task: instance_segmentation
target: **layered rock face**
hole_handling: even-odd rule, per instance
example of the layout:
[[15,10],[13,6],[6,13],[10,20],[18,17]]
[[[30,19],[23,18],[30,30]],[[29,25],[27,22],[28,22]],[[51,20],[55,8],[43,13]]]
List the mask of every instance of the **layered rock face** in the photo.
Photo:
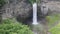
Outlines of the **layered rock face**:
[[44,2],[44,0],[43,1],[42,3],[38,3],[42,5],[41,6],[42,8],[43,4],[45,9],[44,12],[40,11],[44,14],[46,11],[45,11],[48,7],[48,9],[47,13],[50,15],[51,14],[56,14],[60,13],[60,0],[47,0]]
[[[33,10],[32,6],[29,2],[28,0],[6,0],[7,4],[4,6],[2,10],[3,10],[3,16],[2,14],[3,19],[8,18],[12,18],[16,17],[18,21],[23,22],[27,22],[28,24],[29,20],[31,23],[33,15]],[[45,1],[48,1],[47,3],[45,2],[44,4],[38,3],[38,13],[37,11],[38,15],[37,14],[38,18],[39,19],[44,18],[45,16],[55,13],[53,14],[57,13],[60,13],[60,9],[59,5],[60,7],[60,2],[56,1],[50,1],[50,3],[48,0]],[[45,4],[45,8],[44,8],[42,13],[41,9],[41,6],[44,5]],[[47,9],[48,9],[48,10],[47,11]],[[43,14],[44,14],[44,15],[43,16]],[[29,22],[29,24],[30,24],[30,23]]]
[[50,1],[60,1],[60,0],[47,0]]
[[24,15],[24,17],[29,15],[26,13],[30,13],[28,12],[32,9],[31,5],[26,1],[28,0],[8,0],[7,4],[3,7],[4,12],[3,10],[4,13],[2,14],[7,15],[3,17],[7,17],[10,16],[8,17],[17,16],[19,14],[20,14],[22,18],[23,17]]
[[[28,0],[6,0],[7,4],[4,6],[2,10],[3,10],[3,16],[2,14],[3,19],[8,18],[12,18],[16,17],[18,21],[23,22],[24,22],[28,23],[29,21],[32,22],[33,13],[33,9],[31,4],[30,4]],[[40,14],[40,16],[38,15],[39,18],[41,15],[40,6],[38,6],[38,12],[36,13]],[[29,24],[30,24],[30,23],[29,22]]]
[[16,17],[18,21],[23,22],[26,20],[30,19],[32,16],[32,5],[27,1],[29,0],[6,0],[7,3],[6,4],[3,8],[2,11],[3,9],[3,16],[2,14],[3,19],[8,18],[12,18]]
[[47,5],[49,9],[48,12],[49,15],[58,14],[60,13],[60,2],[58,1],[51,1],[47,3],[46,2],[46,7]]
[[[45,24],[45,21],[43,17],[50,15],[60,14],[60,2],[59,1],[55,1],[53,0],[49,1],[47,0],[47,2],[42,1],[44,2],[40,3],[38,3],[39,7],[42,7],[40,9],[42,10],[40,14],[40,11],[39,13],[39,17],[41,14],[42,13],[43,16],[42,16],[43,19],[39,21],[42,21],[42,24],[44,22]],[[43,15],[43,14],[44,14],[45,15]],[[41,18],[42,17],[40,17],[40,18]],[[44,20],[44,21],[43,22],[43,20]]]

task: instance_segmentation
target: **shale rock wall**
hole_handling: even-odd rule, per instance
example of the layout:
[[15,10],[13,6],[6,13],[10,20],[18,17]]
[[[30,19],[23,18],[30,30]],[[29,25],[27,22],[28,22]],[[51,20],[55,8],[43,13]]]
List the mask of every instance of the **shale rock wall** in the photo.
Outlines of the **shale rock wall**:
[[[8,0],[6,5],[3,7],[3,18],[6,18],[7,17],[9,18],[9,17],[12,18],[12,17],[16,17],[16,16],[20,15],[21,17],[28,17],[30,15],[26,13],[30,13],[31,12],[30,10],[32,9],[32,6],[27,2],[27,0]],[[30,11],[30,12],[29,12]]]
[[[28,24],[28,21],[32,21],[32,16],[33,18],[32,14],[33,16],[33,10],[32,6],[29,2],[28,0],[6,0],[7,3],[5,4],[2,10],[3,12],[3,16],[2,14],[3,19],[8,18],[12,18],[16,17],[18,21],[23,22],[27,22]],[[38,6],[38,13],[37,11],[38,15],[38,19],[44,18],[46,16],[51,14],[60,13],[60,2],[58,1],[56,1],[52,0],[54,1],[50,0],[52,1],[44,0],[42,1],[48,1],[44,3],[46,5],[44,9],[47,9],[48,7],[48,11],[44,10],[44,12],[41,11],[41,5],[42,5],[39,1]],[[47,13],[44,15],[42,14]]]

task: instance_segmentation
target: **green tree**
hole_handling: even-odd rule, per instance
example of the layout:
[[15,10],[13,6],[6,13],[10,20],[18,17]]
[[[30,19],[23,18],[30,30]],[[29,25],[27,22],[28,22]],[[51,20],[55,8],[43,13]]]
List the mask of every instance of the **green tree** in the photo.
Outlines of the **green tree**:
[[33,33],[27,25],[24,25],[18,22],[14,19],[7,19],[3,20],[3,22],[4,23],[0,24],[0,34],[33,34]]
[[27,0],[32,4],[36,2],[39,3],[41,1],[39,0]]
[[2,11],[1,10],[5,3],[5,0],[0,0],[0,24],[2,21]]
[[35,0],[30,0],[28,1],[32,4],[37,1]]

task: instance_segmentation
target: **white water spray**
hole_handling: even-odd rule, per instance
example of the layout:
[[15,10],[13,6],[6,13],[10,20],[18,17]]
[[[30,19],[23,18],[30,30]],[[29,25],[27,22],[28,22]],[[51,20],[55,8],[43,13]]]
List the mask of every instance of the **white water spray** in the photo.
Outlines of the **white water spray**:
[[34,3],[33,6],[33,24],[35,25],[39,24],[37,22],[37,3]]

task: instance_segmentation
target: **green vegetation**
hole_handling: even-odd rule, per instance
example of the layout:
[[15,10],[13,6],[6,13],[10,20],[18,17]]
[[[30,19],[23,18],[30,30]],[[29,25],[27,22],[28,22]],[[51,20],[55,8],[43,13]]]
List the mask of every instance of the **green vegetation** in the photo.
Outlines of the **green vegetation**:
[[3,7],[6,2],[4,1],[6,0],[0,0],[0,8]]
[[47,16],[46,18],[48,22],[49,27],[50,26],[55,23],[59,21],[60,19],[60,14],[53,14],[55,15]]
[[17,20],[16,22],[14,18],[13,20],[11,19],[7,19],[2,21],[4,22],[1,24],[0,25],[0,34],[33,34],[33,33],[29,28],[27,25],[22,25],[22,24],[17,22]]
[[32,4],[37,1],[35,0],[30,0],[28,1]]
[[48,22],[48,26],[50,27],[49,32],[52,34],[60,34],[60,14],[53,14],[55,15],[48,16],[46,17]]
[[37,2],[37,3],[41,1],[39,0],[27,0],[32,4],[36,2]]
[[51,33],[52,34],[60,34],[60,23],[57,23],[59,24],[49,30]]

